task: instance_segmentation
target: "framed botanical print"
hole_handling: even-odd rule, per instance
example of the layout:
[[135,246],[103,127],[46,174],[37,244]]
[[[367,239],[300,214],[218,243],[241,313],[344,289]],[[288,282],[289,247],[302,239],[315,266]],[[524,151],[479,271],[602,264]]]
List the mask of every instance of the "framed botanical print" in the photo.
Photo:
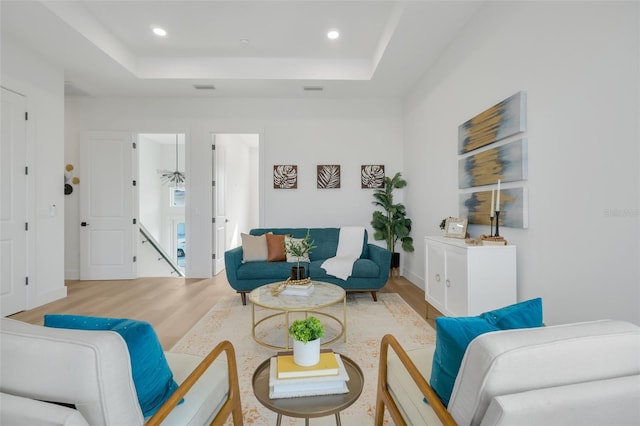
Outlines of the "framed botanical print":
[[317,165],[317,189],[327,189],[340,188],[341,184],[341,165]]
[[361,188],[377,189],[384,187],[385,169],[385,165],[361,165]]
[[298,175],[298,165],[273,165],[273,189],[297,189]]

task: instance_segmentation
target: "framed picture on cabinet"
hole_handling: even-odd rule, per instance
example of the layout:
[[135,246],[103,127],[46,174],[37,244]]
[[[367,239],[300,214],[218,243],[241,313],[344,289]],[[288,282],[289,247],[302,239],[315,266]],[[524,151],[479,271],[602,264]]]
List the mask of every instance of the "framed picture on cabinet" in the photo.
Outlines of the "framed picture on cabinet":
[[445,223],[444,236],[447,237],[465,239],[466,235],[468,220],[460,218],[447,218]]

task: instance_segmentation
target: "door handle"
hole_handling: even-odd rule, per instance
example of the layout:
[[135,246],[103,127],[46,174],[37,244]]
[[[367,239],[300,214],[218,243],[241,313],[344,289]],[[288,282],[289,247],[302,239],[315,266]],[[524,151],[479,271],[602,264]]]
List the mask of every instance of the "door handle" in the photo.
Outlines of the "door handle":
[[84,227],[88,226],[89,224],[86,222],[81,222],[81,226]]

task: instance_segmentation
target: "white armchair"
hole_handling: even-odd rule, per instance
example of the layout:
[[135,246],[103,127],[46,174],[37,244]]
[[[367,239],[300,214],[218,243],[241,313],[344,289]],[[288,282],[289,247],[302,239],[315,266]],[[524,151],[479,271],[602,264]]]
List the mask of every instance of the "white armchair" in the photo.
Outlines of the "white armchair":
[[605,320],[556,326],[491,332],[476,337],[469,345],[464,355],[448,406],[444,406],[429,385],[431,367],[435,345],[406,352],[392,335],[385,335],[381,345],[375,424],[382,425],[386,407],[396,425],[431,425],[435,424],[458,425],[593,425],[612,424],[619,425],[640,425],[640,326],[620,321]]
[[[184,354],[164,352],[179,388],[152,417],[145,419],[139,406],[131,372],[130,359],[126,343],[119,334],[109,331],[91,331],[49,328],[1,318],[0,323],[0,419],[1,425],[93,425],[182,425],[223,424],[230,415],[235,425],[242,425],[242,413],[234,348],[229,341],[220,342],[205,358]],[[177,404],[184,396],[184,404]]]

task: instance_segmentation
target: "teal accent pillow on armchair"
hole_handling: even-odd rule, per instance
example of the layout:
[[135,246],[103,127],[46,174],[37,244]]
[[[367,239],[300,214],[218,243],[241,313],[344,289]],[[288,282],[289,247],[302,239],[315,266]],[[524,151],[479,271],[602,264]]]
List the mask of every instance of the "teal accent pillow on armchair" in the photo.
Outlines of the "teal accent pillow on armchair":
[[48,327],[85,330],[107,330],[116,332],[122,336],[127,345],[130,356],[133,380],[141,409],[145,417],[153,415],[172,394],[178,388],[178,384],[173,380],[173,375],[170,369],[159,341],[155,332],[149,323],[130,319],[125,319],[53,314],[44,316],[44,325]]
[[430,384],[445,406],[448,405],[454,385],[466,348],[475,337],[487,332],[511,329],[539,327],[543,325],[542,318],[542,302],[541,298],[537,298],[518,303],[473,317],[436,317],[436,347],[434,352]]
[[542,302],[542,298],[536,298],[491,311],[479,315],[489,323],[497,327],[502,330],[539,327],[543,325]]

